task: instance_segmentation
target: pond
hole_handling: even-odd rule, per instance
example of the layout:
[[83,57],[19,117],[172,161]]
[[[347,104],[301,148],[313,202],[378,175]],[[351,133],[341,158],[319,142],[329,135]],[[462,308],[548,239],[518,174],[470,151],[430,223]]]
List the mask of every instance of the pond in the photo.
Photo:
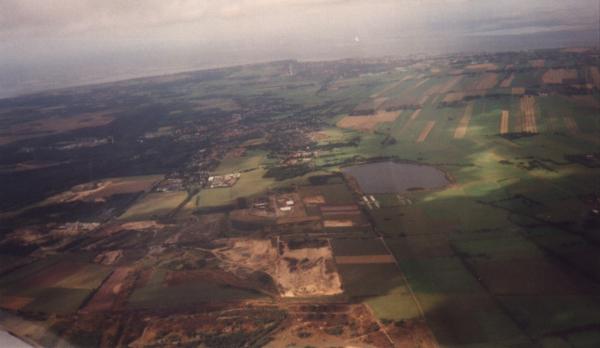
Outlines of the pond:
[[377,162],[343,168],[344,174],[349,175],[355,179],[363,192],[367,194],[388,193],[402,193],[414,190],[422,190],[439,189],[444,187],[450,183],[443,171],[431,166],[415,164],[388,162]]

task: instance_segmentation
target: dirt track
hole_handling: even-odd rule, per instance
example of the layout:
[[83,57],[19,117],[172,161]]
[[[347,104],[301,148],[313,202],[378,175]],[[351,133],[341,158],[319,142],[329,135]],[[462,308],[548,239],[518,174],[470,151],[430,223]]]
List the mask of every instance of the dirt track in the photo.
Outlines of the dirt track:
[[421,132],[417,140],[415,141],[418,143],[420,143],[426,140],[426,139],[434,127],[436,123],[435,121],[428,121],[426,125]]
[[380,264],[395,263],[393,256],[386,254],[382,255],[374,255],[352,256],[337,256],[335,259],[337,264]]

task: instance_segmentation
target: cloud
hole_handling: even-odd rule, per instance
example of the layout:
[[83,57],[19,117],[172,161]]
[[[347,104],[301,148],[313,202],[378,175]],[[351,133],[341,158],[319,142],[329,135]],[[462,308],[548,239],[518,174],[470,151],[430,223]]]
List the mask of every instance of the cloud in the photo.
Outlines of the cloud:
[[195,0],[35,0],[0,0],[0,32],[1,36],[69,34],[91,30],[115,29],[133,27],[170,25],[168,24],[216,20],[228,20],[256,16],[262,17],[299,12],[307,10],[328,11],[335,17],[335,8],[361,7],[365,11],[378,6],[389,5],[393,7],[420,6],[448,6],[465,3],[473,0],[381,0],[377,1],[359,0]]

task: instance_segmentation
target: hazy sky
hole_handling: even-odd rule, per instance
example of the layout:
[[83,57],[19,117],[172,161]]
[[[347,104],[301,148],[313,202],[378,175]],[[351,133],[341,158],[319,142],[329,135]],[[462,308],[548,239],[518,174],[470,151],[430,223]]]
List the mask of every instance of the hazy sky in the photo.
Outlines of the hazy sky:
[[531,41],[539,46],[558,46],[594,42],[597,37],[600,0],[318,0],[218,0],[202,1],[180,0],[0,0],[0,96],[24,91],[106,79],[113,79],[172,70],[288,58],[317,59],[422,53],[439,53],[464,50],[521,49],[529,46],[525,36],[520,44],[514,34],[538,35],[545,38]]

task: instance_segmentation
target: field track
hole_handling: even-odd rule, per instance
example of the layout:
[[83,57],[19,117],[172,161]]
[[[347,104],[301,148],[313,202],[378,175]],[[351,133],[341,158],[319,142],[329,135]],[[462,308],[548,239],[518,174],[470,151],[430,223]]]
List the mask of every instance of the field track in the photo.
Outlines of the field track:
[[442,87],[439,92],[441,94],[445,94],[449,92],[462,80],[463,76],[461,75],[453,78],[445,84]]
[[376,99],[374,98],[378,98],[389,92],[402,84],[405,80],[403,79],[400,81],[398,81],[391,84],[386,87],[380,91],[371,95],[370,97]]
[[509,113],[507,110],[503,110],[501,115],[500,130],[500,134],[507,134],[509,131]]
[[380,264],[395,263],[393,256],[388,254],[384,254],[382,255],[373,255],[351,256],[339,256],[335,257],[336,264]]
[[406,122],[402,127],[399,132],[403,132],[412,125],[413,122],[418,118],[420,114],[422,109],[416,109],[418,110],[414,111]]
[[462,78],[462,76],[456,76],[451,79],[447,81],[444,83],[438,84],[431,87],[424,93],[425,96],[429,96],[439,94],[446,94],[454,88],[458,82],[460,82]]
[[425,141],[431,131],[434,127],[436,122],[434,121],[428,121],[426,125],[421,132],[417,140],[417,144],[418,143]]
[[579,132],[579,129],[577,124],[575,120],[571,117],[564,117],[564,122],[567,129],[569,133],[573,135]]
[[467,106],[464,112],[464,114],[460,121],[458,126],[455,131],[454,138],[457,139],[462,139],[466,135],[470,120],[472,116],[474,105],[473,101],[467,105]]
[[538,132],[536,120],[535,109],[535,98],[532,96],[525,96],[521,98],[520,108],[523,115],[522,122],[522,132],[529,133],[536,133]]
[[413,87],[416,87],[414,88],[419,87],[428,81],[431,78],[426,78],[420,81]]

